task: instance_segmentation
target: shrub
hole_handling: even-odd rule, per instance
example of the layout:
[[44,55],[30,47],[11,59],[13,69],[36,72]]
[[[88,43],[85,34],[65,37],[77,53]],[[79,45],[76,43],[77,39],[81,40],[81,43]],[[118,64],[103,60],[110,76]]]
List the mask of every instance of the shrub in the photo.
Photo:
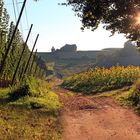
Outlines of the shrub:
[[49,85],[45,81],[33,78],[34,77],[26,77],[21,85],[13,87],[11,90],[10,94],[9,92],[10,105],[22,106],[30,108],[38,109],[39,108],[45,108],[49,111],[57,112],[57,110],[61,107],[61,103],[59,101],[58,95],[51,91]]
[[19,85],[11,88],[11,93],[10,91],[9,96],[11,100],[16,100],[22,97],[27,96],[37,97],[40,96],[39,84],[37,80],[35,78],[31,77],[26,77],[22,83],[22,84]]
[[55,93],[51,92],[47,93],[49,94],[45,94],[47,95],[43,97],[31,97],[27,96],[20,98],[19,99],[14,101],[15,102],[10,102],[10,105],[22,106],[24,107],[36,109],[43,108],[47,109],[49,111],[57,111],[61,106],[61,102],[60,104],[59,99],[58,97]]

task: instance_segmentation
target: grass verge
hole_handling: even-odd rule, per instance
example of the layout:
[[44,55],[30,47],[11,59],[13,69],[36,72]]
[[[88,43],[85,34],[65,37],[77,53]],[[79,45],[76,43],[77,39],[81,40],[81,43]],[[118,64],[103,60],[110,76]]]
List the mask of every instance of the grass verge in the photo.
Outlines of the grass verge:
[[140,79],[138,79],[129,91],[127,91],[122,94],[116,96],[116,100],[120,105],[130,108],[134,109],[135,112],[140,115]]
[[21,85],[6,89],[0,89],[0,102],[0,115],[0,140],[7,140],[12,139],[17,140],[21,139],[40,140],[40,139],[45,140],[60,140],[61,138],[62,128],[59,122],[59,110],[62,106],[57,95],[53,92],[51,90],[45,81],[41,80],[37,80],[32,77],[27,77]]

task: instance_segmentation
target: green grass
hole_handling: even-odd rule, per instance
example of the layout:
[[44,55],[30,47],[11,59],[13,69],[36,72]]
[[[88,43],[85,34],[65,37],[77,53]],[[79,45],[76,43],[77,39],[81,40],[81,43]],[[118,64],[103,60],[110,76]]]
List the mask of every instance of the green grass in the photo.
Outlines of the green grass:
[[121,94],[127,91],[131,88],[131,86],[127,86],[125,87],[124,87],[120,89],[113,90],[105,92],[99,93],[93,96],[94,97],[98,97],[96,98],[101,97],[116,97],[116,96]]
[[4,140],[15,139],[13,140],[25,139],[34,140],[34,139],[38,140],[42,139],[43,140],[60,140],[61,138],[62,128],[58,118],[59,118],[59,110],[62,106],[57,95],[53,92],[51,90],[47,82],[40,80],[35,79],[32,77],[28,77],[21,85],[10,88],[4,89],[0,89],[0,102],[0,115],[0,139]]
[[51,91],[50,87],[47,85],[48,83],[42,80],[35,80],[34,78],[30,77],[27,79],[26,79],[24,83],[16,87],[11,88],[10,92],[8,93],[9,97],[9,104],[12,105],[17,105],[26,107],[31,108],[46,108],[49,110],[47,111],[58,110],[61,106],[61,102],[60,104],[58,96],[55,93]]
[[47,114],[49,113],[42,109],[36,110],[28,109],[15,106],[10,106],[6,105],[8,106],[0,106],[0,140],[12,140],[10,139],[17,140],[40,140],[60,140],[61,138],[61,133],[62,129],[60,124],[58,118],[51,114]]
[[17,99],[19,100],[9,102],[10,105],[23,106],[29,108],[34,108],[32,109],[39,108],[45,108],[49,110],[47,111],[56,111],[56,113],[59,108],[60,110],[61,104],[59,101],[58,97],[55,93],[51,92],[50,92],[48,93],[46,94],[48,95],[41,97],[31,97],[27,96]]
[[133,105],[133,104],[132,100],[130,100],[132,96],[130,92],[128,91],[126,92],[125,92],[122,94],[117,96],[116,99],[119,103],[121,105],[127,107],[132,107]]
[[0,99],[4,99],[9,97],[8,93],[10,92],[10,88],[4,88],[0,89]]
[[76,94],[73,92],[69,91],[65,93],[67,94],[65,95],[70,96],[74,96]]
[[139,89],[140,85],[140,80],[138,79],[131,88],[131,89],[123,93],[116,96],[116,98],[115,98],[118,103],[123,106],[126,107],[134,109],[136,113],[140,115],[140,87]]

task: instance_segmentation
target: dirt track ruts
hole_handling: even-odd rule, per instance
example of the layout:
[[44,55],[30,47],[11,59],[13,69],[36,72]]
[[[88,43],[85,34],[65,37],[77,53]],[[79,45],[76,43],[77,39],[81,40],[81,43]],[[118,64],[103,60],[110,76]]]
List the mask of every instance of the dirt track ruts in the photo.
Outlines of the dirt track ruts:
[[64,106],[61,111],[61,115],[60,120],[62,124],[64,129],[63,134],[63,140],[140,140],[140,117],[139,117],[131,110],[121,107],[114,102],[112,98],[106,97],[95,99],[88,97],[78,95],[76,96],[69,96],[69,97],[65,95],[66,90],[61,89],[56,86],[55,86],[54,90],[59,96],[61,101],[63,102]]

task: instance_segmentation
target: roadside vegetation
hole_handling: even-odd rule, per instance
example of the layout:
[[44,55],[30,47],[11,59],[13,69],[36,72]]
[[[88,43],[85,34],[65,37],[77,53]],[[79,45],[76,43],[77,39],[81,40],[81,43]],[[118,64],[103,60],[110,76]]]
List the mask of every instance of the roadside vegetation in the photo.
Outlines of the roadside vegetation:
[[65,79],[61,86],[66,89],[78,92],[82,92],[84,94],[91,94],[93,95],[97,93],[98,92],[102,92],[111,90],[124,87],[124,86],[128,86],[133,84],[135,80],[139,77],[140,73],[140,68],[138,67],[131,66],[125,67],[121,66],[115,67],[115,66],[108,69],[106,68],[100,68],[96,67],[95,69],[91,69],[85,72],[77,74],[74,75]]
[[61,131],[62,129],[58,119],[60,106],[61,107],[62,106],[57,95],[53,92],[51,90],[49,86],[46,82],[42,80],[38,80],[30,76],[31,77],[25,78],[23,83],[18,86],[13,87],[5,89],[0,89],[0,127],[0,138],[3,138],[3,140],[14,139],[41,139],[52,140],[61,139]]
[[138,115],[140,115],[140,79],[139,79],[133,84],[132,88],[129,88],[131,89],[127,91],[122,94],[117,95],[116,98],[117,102],[121,105],[125,107],[132,108],[133,108]]
[[125,107],[134,109],[135,112],[140,115],[140,78],[139,80],[140,72],[140,68],[138,67],[130,66],[126,67],[122,67],[118,66],[120,67],[111,67],[110,69],[102,68],[97,68],[89,70],[89,71],[78,74],[76,74],[70,77],[65,79],[61,86],[66,89],[81,93],[85,95],[95,95],[92,97],[110,97],[112,96],[120,105]]

